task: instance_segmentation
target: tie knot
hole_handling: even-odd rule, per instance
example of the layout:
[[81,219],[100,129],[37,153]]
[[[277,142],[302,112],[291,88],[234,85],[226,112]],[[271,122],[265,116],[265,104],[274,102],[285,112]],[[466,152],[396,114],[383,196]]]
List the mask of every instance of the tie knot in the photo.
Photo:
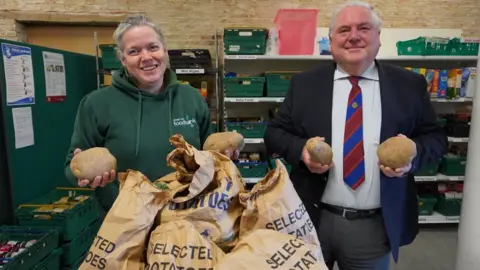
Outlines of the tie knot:
[[356,76],[351,76],[349,77],[348,78],[348,79],[353,86],[358,86],[358,83],[360,79],[360,77]]

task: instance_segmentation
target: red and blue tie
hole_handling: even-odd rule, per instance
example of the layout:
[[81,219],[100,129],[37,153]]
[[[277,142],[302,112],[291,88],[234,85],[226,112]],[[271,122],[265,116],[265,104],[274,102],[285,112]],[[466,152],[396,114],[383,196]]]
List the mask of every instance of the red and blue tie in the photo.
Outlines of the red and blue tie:
[[365,180],[365,167],[364,158],[363,135],[363,128],[362,124],[363,120],[362,109],[362,95],[360,86],[358,84],[360,77],[350,77],[348,78],[352,86],[348,101],[348,106],[346,116],[344,139],[343,162],[343,175],[345,183],[350,186],[353,190],[357,189]]

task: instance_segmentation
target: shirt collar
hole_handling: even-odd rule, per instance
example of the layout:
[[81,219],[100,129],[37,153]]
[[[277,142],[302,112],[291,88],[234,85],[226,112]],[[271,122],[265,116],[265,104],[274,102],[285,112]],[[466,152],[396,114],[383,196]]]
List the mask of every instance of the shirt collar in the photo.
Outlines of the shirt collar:
[[[379,80],[378,71],[377,67],[376,66],[374,61],[360,77],[366,79],[378,81]],[[350,75],[344,71],[341,67],[337,65],[334,75],[334,80],[345,79],[343,78],[348,78]]]

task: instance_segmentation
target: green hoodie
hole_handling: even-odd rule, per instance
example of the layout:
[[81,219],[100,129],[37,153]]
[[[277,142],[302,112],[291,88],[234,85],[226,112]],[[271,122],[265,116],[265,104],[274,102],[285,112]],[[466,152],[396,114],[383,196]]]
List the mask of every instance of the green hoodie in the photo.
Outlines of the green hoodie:
[[[69,166],[75,147],[84,150],[98,146],[107,148],[117,158],[117,172],[123,172],[129,169],[137,170],[153,181],[173,171],[166,163],[166,157],[173,149],[169,142],[170,136],[178,133],[183,135],[187,142],[200,149],[210,133],[210,115],[208,107],[198,90],[188,85],[181,84],[177,81],[175,73],[167,68],[164,79],[164,90],[160,93],[155,95],[140,90],[133,84],[124,69],[113,73],[112,86],[96,90],[85,96],[80,102],[75,122],[70,148],[67,155],[65,165],[65,173],[68,179],[76,185],[77,180],[71,171]],[[118,181],[103,187],[96,188],[96,195],[102,207],[108,212],[118,193]]]

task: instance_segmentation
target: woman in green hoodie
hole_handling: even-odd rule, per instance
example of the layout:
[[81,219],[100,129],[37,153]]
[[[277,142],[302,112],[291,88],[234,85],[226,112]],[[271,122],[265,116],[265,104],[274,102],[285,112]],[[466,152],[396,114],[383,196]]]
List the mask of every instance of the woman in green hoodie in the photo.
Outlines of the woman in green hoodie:
[[[117,171],[132,169],[140,171],[150,179],[155,180],[171,172],[171,168],[167,167],[165,156],[174,149],[169,142],[170,135],[180,133],[187,141],[199,150],[210,133],[211,120],[208,106],[197,89],[178,82],[175,73],[167,67],[168,55],[163,34],[145,15],[136,15],[126,18],[113,33],[124,69],[113,72],[112,85],[92,92],[85,96],[79,105],[70,146],[65,163],[65,172],[68,178],[77,185],[83,187],[89,185],[94,188],[100,204],[105,211],[109,210],[118,194],[118,183],[113,181],[116,177],[116,171],[106,172],[101,176],[97,176],[92,183],[84,179],[76,179],[70,169],[70,162],[73,156],[81,151],[94,147],[105,147],[117,158]],[[237,150],[231,158],[235,159],[239,155]]]

